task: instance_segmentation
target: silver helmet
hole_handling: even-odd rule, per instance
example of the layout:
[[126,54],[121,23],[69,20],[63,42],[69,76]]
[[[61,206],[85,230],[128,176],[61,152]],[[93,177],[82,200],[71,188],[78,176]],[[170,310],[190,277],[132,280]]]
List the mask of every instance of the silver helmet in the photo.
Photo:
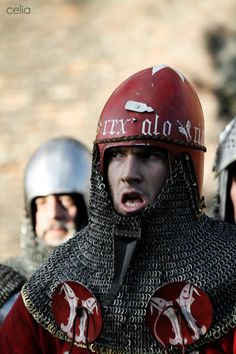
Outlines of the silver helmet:
[[25,207],[27,215],[30,217],[34,227],[34,213],[32,208],[35,197],[44,196],[52,194],[75,194],[81,196],[85,209],[88,204],[88,199],[90,184],[91,155],[88,149],[76,139],[68,137],[58,137],[50,140],[37,149],[29,161],[26,167],[24,177],[24,185]]
[[216,217],[221,220],[224,220],[229,222],[234,223],[233,214],[232,204],[230,198],[229,193],[231,178],[231,173],[234,166],[236,162],[236,116],[227,125],[220,134],[219,139],[219,145],[216,152],[215,160],[213,166],[213,170],[217,179],[217,194],[215,204],[215,208],[214,212]]

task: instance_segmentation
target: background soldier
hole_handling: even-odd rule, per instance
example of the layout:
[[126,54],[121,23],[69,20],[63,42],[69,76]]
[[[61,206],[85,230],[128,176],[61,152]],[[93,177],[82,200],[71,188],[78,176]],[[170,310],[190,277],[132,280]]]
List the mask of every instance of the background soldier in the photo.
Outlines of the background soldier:
[[223,130],[220,134],[219,143],[216,153],[213,169],[215,173],[217,180],[217,194],[215,198],[214,214],[217,219],[226,221],[235,224],[236,222],[236,118],[234,118]]
[[[11,268],[2,266],[2,276],[1,303],[5,303],[6,297],[16,290],[20,291],[20,285],[22,285],[22,279],[28,278],[45,262],[56,246],[60,245],[76,234],[82,228],[87,224],[87,207],[90,179],[91,157],[88,149],[76,139],[67,137],[58,137],[50,140],[38,148],[32,156],[25,168],[24,183],[25,210],[26,214],[22,222],[20,239],[21,243],[21,251],[19,255],[4,262]],[[7,314],[17,295],[11,297],[2,309],[2,318]],[[10,280],[9,278],[11,274],[15,276]]]
[[[29,281],[22,289],[22,293],[0,330],[0,347],[5,354],[14,352],[31,354],[42,353],[88,353],[92,351],[98,353],[159,353],[175,346],[206,353],[233,352],[236,322],[235,291],[235,271],[236,231],[231,225],[213,220],[203,213],[204,203],[202,196],[204,144],[204,122],[202,110],[197,94],[182,74],[166,66],[159,66],[143,70],[130,77],[115,90],[107,102],[101,114],[93,155],[89,215],[89,223],[76,238],[57,248],[48,261]],[[12,340],[12,333],[15,328],[25,334]]]
[[21,231],[21,252],[19,256],[11,259],[5,263],[27,278],[31,276],[33,272],[41,266],[56,247],[66,241],[87,224],[87,208],[90,179],[91,156],[87,148],[76,139],[67,137],[58,137],[50,140],[38,148],[32,156],[26,167],[24,177],[24,195],[26,216],[23,220]]

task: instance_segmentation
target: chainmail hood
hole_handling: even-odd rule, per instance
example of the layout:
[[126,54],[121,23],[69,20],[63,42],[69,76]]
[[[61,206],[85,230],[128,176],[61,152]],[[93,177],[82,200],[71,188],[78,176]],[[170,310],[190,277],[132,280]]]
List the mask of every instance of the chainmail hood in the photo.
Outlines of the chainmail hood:
[[18,273],[6,265],[0,264],[0,308],[10,297],[12,295],[18,292],[21,288],[24,283],[25,283],[26,279]]
[[145,324],[146,305],[150,297],[157,288],[166,283],[174,281],[188,281],[198,286],[207,293],[213,304],[214,319],[211,329],[196,342],[195,348],[222,336],[231,328],[236,327],[236,309],[235,274],[236,230],[235,226],[212,220],[206,215],[198,212],[193,183],[184,160],[175,161],[171,175],[166,182],[156,203],[148,207],[140,214],[133,216],[120,216],[114,210],[98,167],[94,160],[91,181],[91,191],[88,226],[80,232],[80,237],[74,237],[65,244],[57,248],[47,262],[29,281],[22,290],[24,303],[36,321],[55,336],[68,341],[54,320],[51,309],[52,295],[59,283],[70,280],[81,282],[95,295],[99,302],[103,305],[112,283],[114,262],[113,247],[113,234],[114,228],[124,235],[141,231],[139,246],[130,264],[122,285],[112,305],[103,306],[103,329],[95,344],[99,353],[159,353],[165,350],[156,342]]
[[51,246],[45,245],[45,243],[41,241],[41,239],[36,236],[32,228],[32,224],[30,218],[24,217],[22,221],[21,227],[20,242],[20,255],[5,261],[4,263],[11,267],[23,276],[29,279],[32,274],[47,260],[49,256],[55,248]]

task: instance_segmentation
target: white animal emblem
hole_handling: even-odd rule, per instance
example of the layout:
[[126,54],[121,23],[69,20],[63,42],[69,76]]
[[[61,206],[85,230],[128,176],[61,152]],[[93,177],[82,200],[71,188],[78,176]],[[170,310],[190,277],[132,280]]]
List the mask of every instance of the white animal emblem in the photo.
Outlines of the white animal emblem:
[[[78,307],[78,303],[79,299],[75,294],[72,288],[66,283],[64,283],[61,288],[60,293],[64,290],[65,298],[69,305],[70,311],[68,319],[68,323],[66,324],[61,323],[61,329],[67,334],[69,338],[73,338],[73,328],[74,322],[76,315],[76,311]],[[98,306],[95,298],[91,297],[85,300],[81,300],[82,306],[82,314],[80,318],[79,329],[80,334],[75,336],[75,341],[78,343],[86,343],[87,336],[86,335],[87,332],[88,318],[89,315],[94,313],[93,310],[95,309],[98,316]]]
[[184,127],[183,124],[178,120],[176,121],[179,123],[180,127],[178,127],[180,133],[185,136],[187,142],[190,142],[192,139],[191,132],[190,134],[191,122],[188,120],[185,125]]
[[179,304],[181,308],[181,310],[187,322],[189,327],[193,330],[194,334],[192,337],[193,340],[198,340],[201,334],[205,334],[207,330],[206,326],[203,325],[200,329],[197,325],[196,321],[193,317],[192,313],[191,312],[191,306],[194,301],[193,294],[194,291],[199,297],[200,295],[197,290],[194,286],[190,284],[186,284],[182,290],[180,295],[177,301]]
[[[183,338],[181,334],[181,328],[182,326],[177,316],[175,309],[173,305],[173,301],[166,301],[165,299],[157,297],[153,297],[151,300],[151,315],[153,312],[153,308],[157,309],[159,313],[157,318],[156,323],[161,315],[167,316],[171,323],[175,336],[174,338],[169,338],[169,343],[173,345],[181,344],[179,345],[187,344],[187,338]],[[175,300],[180,306],[181,311],[186,320],[188,325],[194,333],[192,337],[193,340],[198,340],[201,334],[205,334],[207,329],[204,325],[200,328],[197,326],[196,321],[193,316],[191,312],[191,306],[194,301],[193,293],[195,293],[199,296],[201,296],[193,285],[187,283],[182,290],[179,297]]]
[[161,298],[157,297],[151,299],[151,314],[154,306],[159,312],[160,310],[160,314],[164,315],[168,317],[171,323],[175,336],[174,338],[169,338],[169,340],[170,344],[175,345],[179,344],[182,345],[184,340],[184,344],[186,344],[187,340],[185,337],[183,340],[181,333],[179,322],[173,306],[173,301],[167,301]]
[[86,343],[86,335],[85,335],[88,323],[88,317],[89,315],[94,313],[93,311],[95,308],[97,316],[98,314],[98,307],[97,303],[95,299],[91,297],[84,301],[82,299],[83,314],[80,319],[80,323],[79,327],[80,331],[80,335],[78,336],[77,334],[75,337],[76,342],[79,343]]
[[60,293],[64,290],[65,296],[65,298],[69,305],[70,309],[70,311],[68,319],[68,323],[66,324],[61,323],[61,329],[67,334],[69,338],[72,338],[73,336],[72,328],[73,328],[74,319],[76,315],[76,311],[79,298],[77,298],[74,292],[70,286],[66,283],[64,283],[61,288]]

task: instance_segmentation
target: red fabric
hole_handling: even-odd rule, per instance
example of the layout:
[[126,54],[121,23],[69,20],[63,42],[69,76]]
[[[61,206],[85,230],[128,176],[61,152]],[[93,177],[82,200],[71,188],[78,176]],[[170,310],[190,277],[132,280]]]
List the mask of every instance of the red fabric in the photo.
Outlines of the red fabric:
[[[9,354],[58,354],[63,354],[67,351],[69,351],[70,345],[54,337],[35,321],[24,306],[21,295],[17,300],[0,328],[0,353]],[[74,348],[71,354],[86,354],[87,351],[79,348]]]
[[225,336],[218,340],[212,343],[207,345],[200,351],[198,351],[202,354],[221,354],[225,353],[230,354],[236,354],[236,329],[233,330]]
[[[69,345],[54,337],[35,321],[24,306],[21,295],[19,296],[16,302],[0,328],[0,353],[9,354],[65,354],[66,351],[69,351]],[[236,329],[234,329],[224,337],[214,342],[203,347],[199,352],[201,354],[221,354],[225,353],[230,354],[236,354]],[[72,354],[87,354],[87,350],[75,347],[71,353]]]

